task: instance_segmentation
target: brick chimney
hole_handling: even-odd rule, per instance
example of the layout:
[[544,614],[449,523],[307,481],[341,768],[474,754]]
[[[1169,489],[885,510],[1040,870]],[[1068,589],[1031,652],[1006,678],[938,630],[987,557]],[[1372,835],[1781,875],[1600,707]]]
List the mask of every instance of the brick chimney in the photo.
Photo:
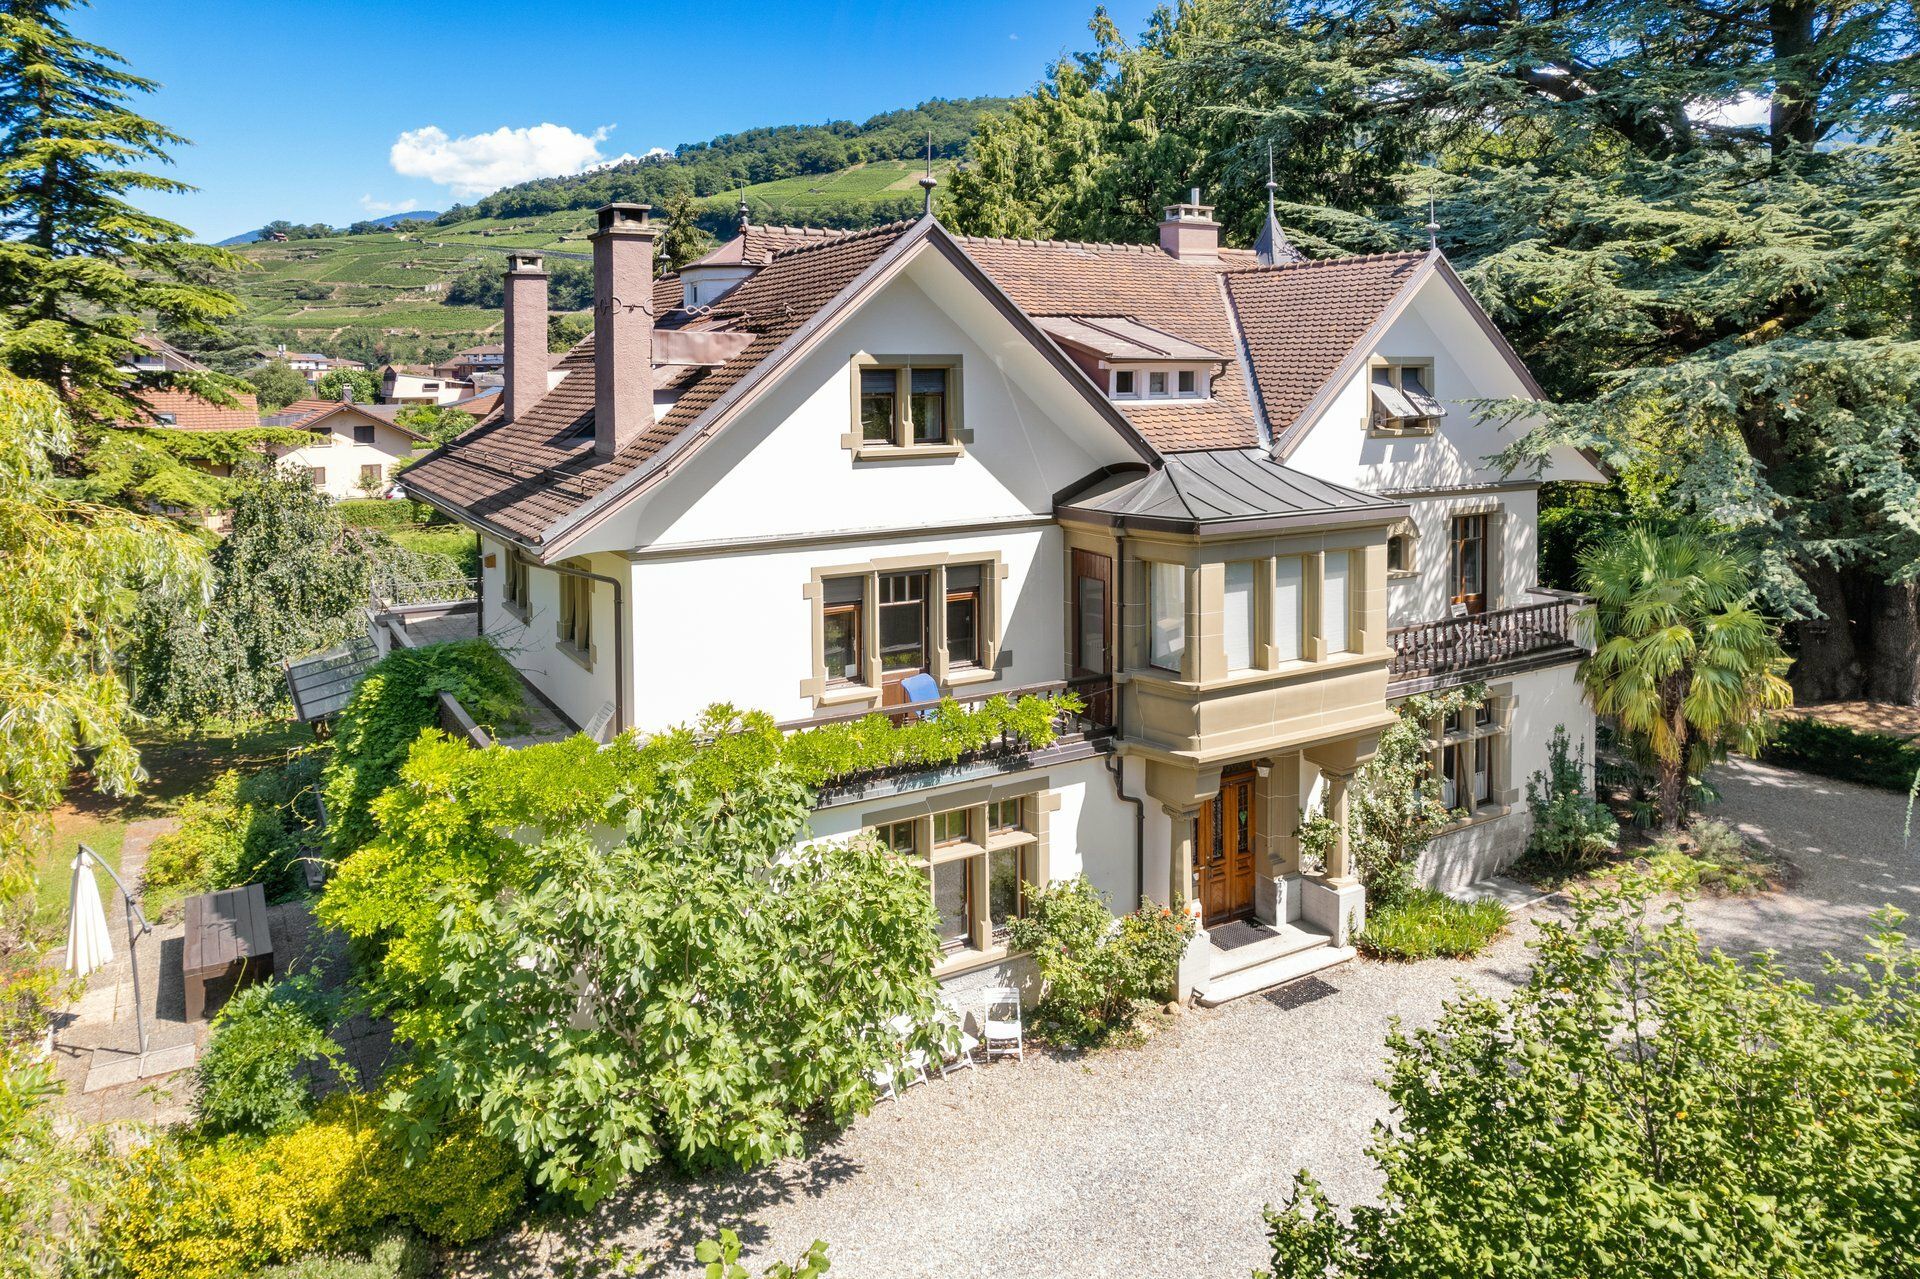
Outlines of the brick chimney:
[[547,327],[549,306],[548,281],[541,253],[516,251],[510,253],[504,283],[503,399],[507,420],[518,420],[543,397],[548,389]]
[[595,370],[595,454],[610,459],[629,441],[653,424],[652,315],[653,261],[657,229],[648,221],[649,205],[612,203],[597,210],[597,228],[593,235]]
[[1199,187],[1191,188],[1189,202],[1167,206],[1159,228],[1159,243],[1163,250],[1177,260],[1186,261],[1212,262],[1218,259],[1220,225],[1212,220],[1213,206],[1201,205]]

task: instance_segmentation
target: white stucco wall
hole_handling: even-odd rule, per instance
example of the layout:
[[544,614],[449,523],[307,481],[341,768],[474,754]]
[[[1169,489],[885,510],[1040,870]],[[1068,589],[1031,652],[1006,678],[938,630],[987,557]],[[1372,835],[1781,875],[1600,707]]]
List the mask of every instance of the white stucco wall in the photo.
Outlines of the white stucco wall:
[[[366,497],[359,483],[362,465],[379,466],[382,492],[390,480],[392,464],[411,455],[415,441],[409,435],[388,424],[351,412],[335,412],[325,421],[327,443],[274,449],[280,464],[306,468],[322,468],[325,472],[325,483],[318,487],[336,499]],[[374,426],[374,444],[355,444],[354,427]]]
[[[592,651],[589,665],[561,647],[558,638],[560,574],[536,565],[529,568],[529,606],[525,617],[505,605],[505,552],[502,544],[482,534],[480,544],[483,608],[482,629],[531,683],[577,726],[586,726],[616,694],[615,640],[616,610],[612,585],[595,581],[592,586]],[[614,556],[583,556],[576,566],[623,581],[627,565]]]

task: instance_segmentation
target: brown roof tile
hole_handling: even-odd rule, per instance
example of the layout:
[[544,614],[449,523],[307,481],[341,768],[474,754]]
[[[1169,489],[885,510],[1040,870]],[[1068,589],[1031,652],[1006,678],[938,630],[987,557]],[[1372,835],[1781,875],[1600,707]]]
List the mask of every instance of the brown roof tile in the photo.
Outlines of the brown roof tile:
[[1282,444],[1291,431],[1304,425],[1302,415],[1359,341],[1387,309],[1428,257],[1424,251],[1305,261],[1226,274],[1226,286],[1246,340],[1255,382],[1273,438]]
[[490,418],[406,471],[406,485],[529,541],[543,540],[553,525],[650,459],[871,265],[911,224],[900,224],[821,239],[799,251],[786,251],[700,316],[667,309],[669,286],[676,306],[679,284],[672,276],[656,282],[656,314],[663,327],[710,326],[754,333],[747,350],[722,366],[674,375],[673,382],[683,387],[677,403],[610,460],[593,453],[594,384],[591,336],[572,349],[558,366],[566,375],[531,411],[512,423]]
[[[1221,270],[1253,261],[1251,254],[1228,250],[1218,266],[1178,262],[1155,246],[957,237],[966,251],[1024,311],[1033,316],[1121,316],[1213,351],[1234,353],[1238,346],[1220,284]],[[1260,437],[1247,387],[1236,361],[1215,379],[1213,397],[1208,401],[1117,404],[1136,428],[1161,452],[1256,446]]]
[[[131,393],[130,397],[145,407],[149,417],[120,423],[126,426],[169,426],[175,429],[191,431],[255,430],[260,425],[258,409],[253,392],[234,392],[235,405],[220,406],[188,390],[177,388],[149,388]],[[161,421],[162,415],[171,415],[172,422]]]

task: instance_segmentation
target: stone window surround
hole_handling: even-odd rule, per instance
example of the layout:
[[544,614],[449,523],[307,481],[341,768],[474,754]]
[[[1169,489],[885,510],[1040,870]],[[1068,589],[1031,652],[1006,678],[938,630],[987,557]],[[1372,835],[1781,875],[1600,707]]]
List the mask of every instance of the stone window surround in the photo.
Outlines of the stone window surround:
[[[1007,656],[1003,648],[1005,582],[1011,573],[1000,550],[927,552],[813,569],[801,593],[808,602],[811,642],[810,674],[800,682],[800,695],[814,700],[817,710],[868,703],[877,708],[883,693],[878,636],[878,578],[885,573],[921,571],[929,572],[929,671],[943,690],[996,680]],[[859,683],[829,684],[825,666],[824,604],[826,579],[864,576],[866,581],[861,612],[861,658],[864,676]],[[979,659],[976,665],[952,669],[948,663],[945,628],[946,569],[966,564],[981,567],[981,596],[977,622]]]
[[1467,816],[1449,824],[1437,834],[1445,834],[1506,816],[1518,801],[1521,793],[1512,776],[1512,722],[1515,705],[1512,683],[1488,686],[1486,701],[1493,711],[1488,724],[1469,724],[1465,730],[1448,730],[1443,721],[1435,720],[1428,724],[1429,765],[1436,777],[1444,766],[1443,747],[1450,745],[1463,745],[1479,739],[1492,741],[1492,753],[1489,763],[1491,800],[1468,810]]
[[1452,554],[1453,522],[1458,517],[1486,515],[1486,538],[1482,571],[1488,611],[1494,611],[1508,606],[1507,593],[1504,588],[1504,571],[1507,554],[1505,543],[1508,514],[1503,503],[1495,497],[1477,497],[1442,507],[1441,512],[1441,528],[1447,542],[1440,567],[1446,575],[1442,597],[1443,605],[1451,595],[1453,567]]
[[[1149,563],[1180,563],[1187,569],[1186,644],[1179,673],[1150,665],[1148,658],[1145,613],[1137,634],[1124,635],[1117,657],[1125,678],[1188,688],[1214,687],[1327,668],[1337,663],[1370,661],[1385,642],[1384,619],[1373,625],[1364,606],[1374,568],[1370,551],[1374,543],[1363,534],[1281,538],[1193,549],[1182,555],[1177,546],[1131,540],[1126,598],[1146,604]],[[1255,572],[1255,664],[1249,671],[1228,672],[1224,636],[1218,626],[1203,629],[1199,622],[1210,602],[1216,614],[1224,597],[1226,563],[1249,560],[1266,565],[1265,572]],[[1277,561],[1283,558],[1303,559],[1302,640],[1299,660],[1281,661],[1275,633]],[[1326,652],[1320,615],[1327,552],[1348,551],[1349,648],[1336,653]]]
[[[1424,374],[1422,380],[1429,395],[1439,398],[1434,381],[1434,359],[1430,356],[1388,356],[1376,354],[1369,359],[1365,375],[1370,389],[1375,371],[1384,368],[1395,370],[1414,369]],[[1372,394],[1369,388],[1363,407],[1363,424],[1369,437],[1387,439],[1427,438],[1439,434],[1437,421],[1429,419],[1429,425],[1422,427],[1388,427],[1374,422]],[[1391,382],[1397,389],[1400,384],[1397,371]]]
[[[850,404],[849,431],[841,437],[841,445],[856,463],[933,458],[956,458],[965,455],[967,445],[973,443],[973,434],[965,425],[963,397],[963,360],[958,354],[880,355],[858,352],[849,361]],[[914,367],[947,369],[948,373],[945,410],[948,440],[938,444],[912,444],[908,395],[897,393],[895,420],[896,442],[880,446],[864,440],[861,428],[861,373],[868,369],[893,369],[901,372],[903,382]]]
[[[1410,517],[1396,523],[1389,531],[1389,557],[1387,573],[1389,581],[1400,581],[1416,579],[1420,572],[1420,559],[1419,550],[1420,534],[1417,525]],[[1391,544],[1395,538],[1404,540],[1408,560],[1404,567],[1394,568],[1391,562]]]
[[[1013,954],[1002,930],[996,933],[984,905],[988,901],[987,853],[1006,848],[1029,848],[1033,883],[1040,886],[1050,882],[1049,853],[1051,814],[1060,810],[1060,794],[1050,789],[1048,775],[1023,775],[1013,781],[979,784],[865,814],[861,817],[862,833],[877,834],[879,828],[904,821],[914,821],[916,856],[928,870],[928,891],[932,892],[932,866],[966,858],[979,858],[973,868],[973,900],[983,905],[976,917],[970,946],[951,953],[936,964],[933,976],[943,979],[1006,960]],[[932,850],[931,829],[933,814],[970,808],[969,828],[976,836],[986,834],[985,843],[972,842]],[[987,807],[992,802],[1013,798],[1021,800],[1022,830],[994,835],[987,833]]]

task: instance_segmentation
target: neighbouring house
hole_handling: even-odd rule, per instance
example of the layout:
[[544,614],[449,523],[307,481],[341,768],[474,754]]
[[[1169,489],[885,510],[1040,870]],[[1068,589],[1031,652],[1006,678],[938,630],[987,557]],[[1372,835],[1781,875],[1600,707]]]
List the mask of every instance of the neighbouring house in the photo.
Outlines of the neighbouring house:
[[338,400],[304,399],[259,420],[259,425],[309,432],[311,442],[296,446],[274,445],[270,451],[281,466],[303,468],[316,488],[337,499],[384,495],[391,484],[395,464],[412,456],[422,437],[392,420],[402,405],[362,405],[345,398]]
[[380,370],[380,400],[385,403],[408,404],[446,404],[472,395],[475,389],[469,382],[444,374],[429,366],[417,365],[389,364]]
[[1490,461],[1506,441],[1475,405],[1541,393],[1439,250],[1304,260],[1270,213],[1255,250],[1228,249],[1198,193],[1167,211],[1155,246],[957,237],[932,217],[856,233],[752,226],[682,273],[652,280],[656,227],[644,205],[605,206],[593,236],[596,329],[549,372],[547,281],[540,254],[514,251],[505,277],[505,385],[498,411],[403,474],[403,488],[479,533],[478,630],[496,637],[546,707],[597,736],[686,722],[714,701],[764,709],[792,730],[908,704],[922,689],[970,703],[997,693],[1075,691],[1087,705],[1047,750],[1001,750],[923,774],[841,778],[823,791],[812,824],[819,838],[871,830],[925,866],[950,984],[1018,976],[1003,924],[1024,907],[1019,885],[1085,873],[1115,906],[1185,903],[1203,923],[1181,985],[1214,1003],[1341,960],[1366,908],[1343,835],[1323,865],[1304,864],[1295,831],[1319,805],[1345,830],[1349,782],[1401,701],[1420,692],[1484,680],[1488,703],[1431,731],[1434,766],[1467,818],[1432,844],[1422,874],[1445,886],[1485,877],[1521,851],[1529,819],[1521,795],[1558,724],[1590,755],[1593,719],[1576,684],[1576,600],[1536,586],[1536,497],[1542,480],[1602,482],[1596,462],[1568,448],[1533,475],[1508,474]]
[[436,371],[440,372],[457,381],[471,382],[476,374],[500,374],[504,361],[504,344],[494,343],[474,346],[458,352],[450,359],[435,367]]
[[264,362],[281,361],[300,374],[311,385],[315,385],[329,373],[338,370],[363,370],[367,367],[363,362],[319,353],[290,351],[283,343],[273,348],[260,350],[259,355]]
[[206,366],[170,343],[153,334],[141,333],[134,338],[135,347],[121,363],[121,368],[130,375],[149,375],[188,372],[206,372]]

